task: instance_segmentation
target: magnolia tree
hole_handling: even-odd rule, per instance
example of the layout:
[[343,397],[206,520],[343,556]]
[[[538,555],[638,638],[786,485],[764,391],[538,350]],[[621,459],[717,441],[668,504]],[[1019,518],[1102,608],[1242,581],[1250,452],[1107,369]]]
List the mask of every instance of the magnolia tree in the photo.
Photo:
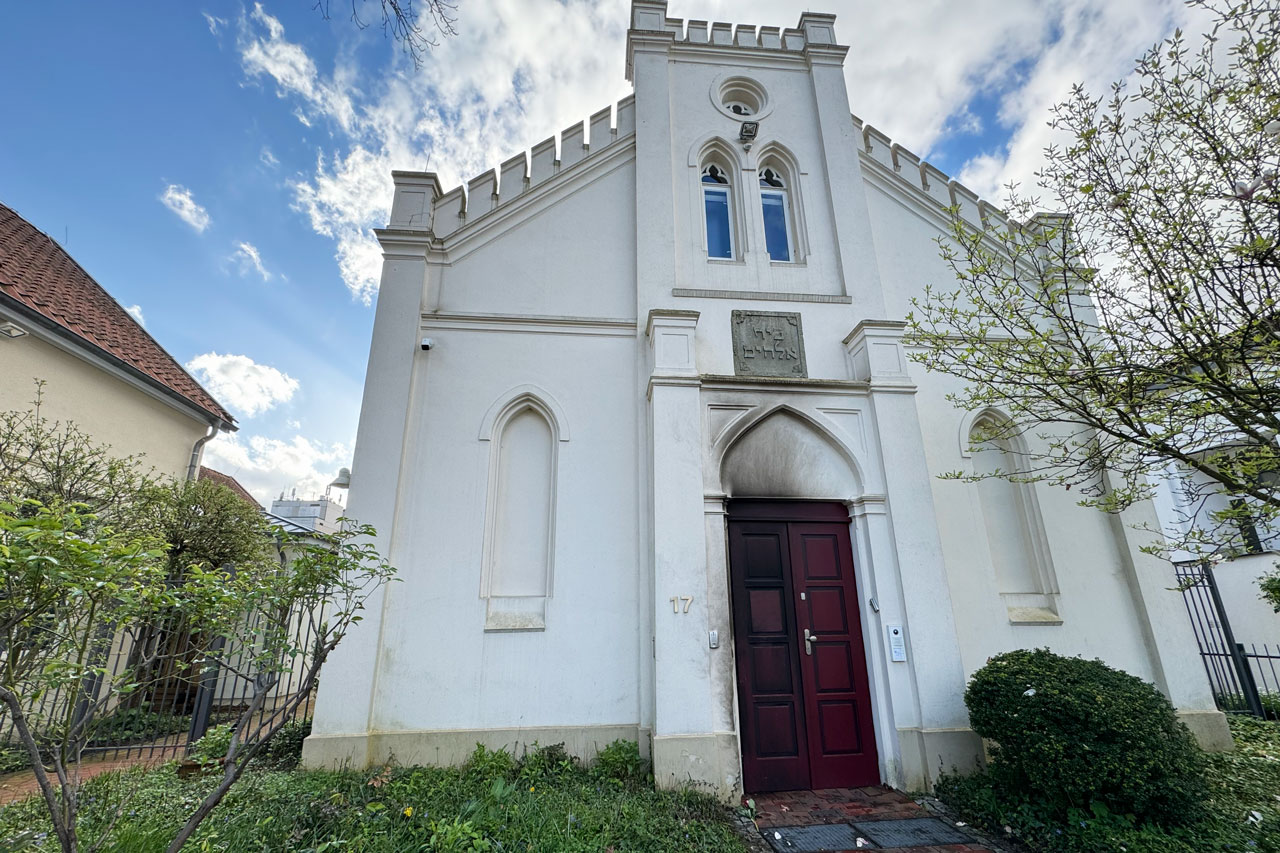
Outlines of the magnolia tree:
[[[288,559],[277,570],[262,578],[241,602],[242,613],[262,615],[260,620],[240,620],[239,625],[256,625],[247,636],[237,636],[240,648],[255,650],[246,659],[217,661],[222,670],[251,685],[249,703],[231,726],[229,742],[221,758],[221,781],[202,801],[167,848],[168,853],[176,853],[235,783],[266,744],[312,696],[323,664],[351,627],[360,621],[366,599],[379,587],[393,578],[394,569],[378,555],[371,541],[376,532],[371,527],[351,524],[344,519],[342,532],[283,542]],[[301,677],[281,703],[268,710],[265,705],[282,673],[301,672]],[[299,619],[305,621],[307,630],[299,631],[294,627]],[[299,636],[310,638],[304,645],[297,641]]]
[[[1280,517],[1280,224],[1280,6],[1260,0],[1228,5],[1198,0],[1192,4],[1215,16],[1215,25],[1202,44],[1191,46],[1181,31],[1137,60],[1133,85],[1116,84],[1105,99],[1079,88],[1053,110],[1051,124],[1070,141],[1048,148],[1038,179],[1044,198],[1029,197],[1010,187],[1009,221],[994,217],[978,228],[956,216],[940,250],[956,281],[927,288],[908,318],[914,361],[963,381],[949,398],[961,409],[1002,411],[979,438],[1020,449],[1018,469],[986,475],[1025,481],[1044,481],[1076,491],[1087,505],[1116,512],[1153,495],[1155,483],[1176,471],[1184,520],[1158,548],[1183,549],[1211,557],[1256,550],[1256,532]],[[1263,587],[1280,606],[1280,582],[1270,579]],[[1034,214],[1043,205],[1058,212],[1052,216]]]
[[[445,36],[456,36],[457,0],[377,0],[378,11],[370,15],[367,9],[371,0],[338,0],[338,8],[344,12],[349,11],[350,20],[363,30],[380,14],[383,33],[393,38],[409,56],[416,68],[420,68],[427,52],[438,44],[437,34]],[[327,20],[331,17],[335,0],[316,0],[315,6]],[[423,27],[422,9],[431,20],[430,26]]]
[[[137,460],[117,460],[73,426],[44,422],[36,411],[0,417],[0,724],[27,756],[62,851],[97,850],[112,842],[115,821],[128,807],[127,797],[114,802],[112,815],[95,815],[92,839],[80,838],[81,757],[114,712],[143,705],[154,691],[193,688],[211,675],[244,700],[215,764],[222,777],[176,834],[169,849],[178,851],[268,742],[311,698],[323,663],[360,615],[365,601],[394,571],[372,550],[370,528],[351,526],[339,534],[291,540],[265,526],[257,509],[221,485],[207,482],[157,483],[140,476]],[[277,689],[287,673],[289,690]]]

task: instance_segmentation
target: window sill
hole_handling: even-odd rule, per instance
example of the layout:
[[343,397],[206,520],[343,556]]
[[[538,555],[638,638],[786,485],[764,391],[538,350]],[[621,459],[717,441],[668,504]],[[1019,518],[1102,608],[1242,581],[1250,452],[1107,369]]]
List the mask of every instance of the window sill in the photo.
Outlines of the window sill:
[[705,259],[708,264],[727,265],[745,266],[745,260],[734,258],[713,258],[709,257]]
[[1062,618],[1055,612],[1047,608],[1031,607],[1008,607],[1007,611],[1010,624],[1017,626],[1059,626],[1063,624]]
[[1057,610],[1057,594],[1021,593],[1002,593],[1001,598],[1006,607],[1010,624],[1017,626],[1053,626],[1062,625],[1063,621]]
[[484,629],[485,633],[545,632],[545,607],[546,599],[542,597],[493,597],[488,599]]
[[671,293],[675,297],[702,298],[717,298],[753,301],[823,303],[852,304],[851,296],[840,295],[770,291],[756,291],[674,288]]

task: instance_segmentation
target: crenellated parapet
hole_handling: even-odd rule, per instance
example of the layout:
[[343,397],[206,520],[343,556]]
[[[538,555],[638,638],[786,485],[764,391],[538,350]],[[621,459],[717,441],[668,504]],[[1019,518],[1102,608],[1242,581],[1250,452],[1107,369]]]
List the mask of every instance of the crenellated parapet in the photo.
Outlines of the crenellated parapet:
[[786,52],[797,54],[836,50],[842,55],[846,48],[837,43],[834,31],[835,14],[804,12],[794,28],[718,22],[694,19],[687,20],[667,17],[667,0],[633,0],[628,34],[627,79],[632,79],[632,58],[635,48],[642,43],[651,42],[720,48],[751,49],[773,53]]
[[978,228],[996,226],[1007,228],[1010,222],[1004,211],[979,198],[974,192],[911,152],[891,140],[879,130],[862,122],[857,116],[851,116],[855,127],[861,133],[862,141],[861,158],[877,163],[886,171],[923,194],[941,208],[954,208],[963,220]]
[[[431,206],[429,228],[437,238],[447,237],[484,215],[505,205],[582,163],[592,161],[632,137],[636,128],[634,96],[628,96],[617,103],[616,108],[608,106],[590,116],[585,122],[576,122],[564,130],[503,161],[496,169],[490,169],[441,195],[437,190]],[[392,228],[397,224],[393,216]]]

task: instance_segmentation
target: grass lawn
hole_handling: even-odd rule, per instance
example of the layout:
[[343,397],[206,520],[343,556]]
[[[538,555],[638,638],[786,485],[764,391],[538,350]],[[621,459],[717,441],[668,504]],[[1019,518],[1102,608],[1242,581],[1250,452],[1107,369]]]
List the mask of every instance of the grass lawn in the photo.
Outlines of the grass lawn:
[[962,818],[997,835],[1011,834],[1032,850],[1068,853],[1098,853],[1103,850],[1130,853],[1185,853],[1204,851],[1280,853],[1280,723],[1235,716],[1230,721],[1236,745],[1235,753],[1208,755],[1209,817],[1201,822],[1171,830],[1135,825],[1132,819],[1102,811],[1078,812],[1065,821],[1044,820],[1033,803],[1014,797],[1002,797],[979,775],[951,779],[940,787],[939,796]]
[[[378,772],[250,771],[204,824],[186,850],[211,851],[388,851],[592,851],[702,851],[724,853],[743,851],[722,805],[698,792],[655,792],[647,781],[633,744],[591,769],[583,769],[554,748],[534,752],[518,763],[504,753],[478,751],[467,769],[393,768]],[[173,764],[152,771],[111,774],[88,782],[84,796],[82,838],[90,839],[120,804],[124,813],[108,851],[160,851],[215,780],[210,777],[180,780]],[[30,848],[12,846],[14,838],[48,831],[39,797],[0,809],[0,850],[57,850],[53,837],[38,839]]]

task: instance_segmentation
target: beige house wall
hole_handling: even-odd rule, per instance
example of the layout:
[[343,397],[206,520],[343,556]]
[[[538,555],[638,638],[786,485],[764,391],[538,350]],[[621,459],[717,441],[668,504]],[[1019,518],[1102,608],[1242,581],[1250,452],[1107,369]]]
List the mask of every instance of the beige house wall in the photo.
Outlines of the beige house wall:
[[208,432],[208,423],[162,399],[159,390],[153,395],[109,371],[32,334],[13,339],[0,338],[0,411],[29,410],[35,397],[35,380],[44,380],[42,412],[47,419],[73,422],[100,443],[110,445],[115,455],[142,455],[144,468],[153,468],[157,474],[185,478],[194,444]]

